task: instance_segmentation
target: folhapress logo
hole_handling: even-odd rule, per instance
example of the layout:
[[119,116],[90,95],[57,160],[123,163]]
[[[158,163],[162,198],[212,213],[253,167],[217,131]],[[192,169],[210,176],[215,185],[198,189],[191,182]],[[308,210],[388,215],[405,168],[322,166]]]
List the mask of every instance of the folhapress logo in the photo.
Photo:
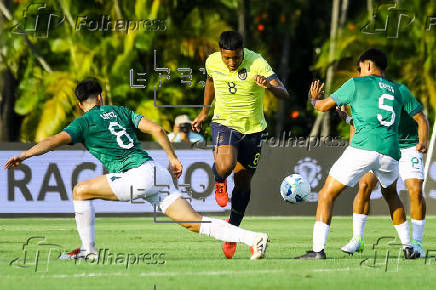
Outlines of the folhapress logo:
[[41,236],[34,236],[29,238],[23,243],[22,248],[22,256],[12,259],[9,264],[10,266],[18,268],[30,268],[37,272],[48,272],[48,268],[51,261],[55,260],[59,257],[63,250],[63,247],[60,245],[51,243],[47,243],[45,237]]
[[19,34],[30,34],[34,35],[38,38],[48,38],[50,30],[51,30],[60,25],[64,22],[65,16],[60,13],[54,13],[55,11],[51,8],[47,7],[47,3],[30,3],[23,12],[23,21],[17,24],[12,27],[12,33]]
[[[110,15],[104,15],[92,16],[83,15],[75,17],[75,21],[71,16],[68,19],[69,24],[74,27],[74,31],[81,32],[107,32],[107,31],[128,33],[134,31],[158,32],[167,30],[167,25],[164,19],[112,19]],[[12,33],[19,34],[33,35],[39,38],[48,38],[50,32],[64,23],[66,17],[61,12],[56,11],[45,3],[30,3],[23,12],[23,19],[17,24],[12,27]]]
[[[413,23],[415,19],[415,15],[408,10],[402,9],[397,8],[397,4],[394,0],[393,2],[383,3],[378,5],[374,12],[370,21],[361,28],[361,32],[367,34],[374,34],[383,35],[388,38],[399,38],[400,32]],[[387,7],[386,5],[392,5]]]

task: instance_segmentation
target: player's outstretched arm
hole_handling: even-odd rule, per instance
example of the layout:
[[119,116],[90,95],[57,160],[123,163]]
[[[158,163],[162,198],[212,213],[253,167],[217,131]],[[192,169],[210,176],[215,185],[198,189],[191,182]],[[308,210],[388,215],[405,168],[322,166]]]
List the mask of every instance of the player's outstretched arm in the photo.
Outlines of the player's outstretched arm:
[[335,101],[330,97],[320,100],[320,98],[324,93],[324,84],[323,82],[320,86],[320,82],[321,81],[317,80],[313,82],[312,82],[310,87],[309,96],[311,97],[311,101],[315,109],[315,110],[322,111],[328,111],[335,107],[336,105],[336,101]]
[[206,85],[205,83],[204,97],[203,108],[199,115],[196,117],[192,123],[192,130],[195,132],[199,133],[201,130],[202,124],[207,117],[209,112],[210,106],[215,97],[215,91],[213,79],[209,76],[207,76]]
[[65,132],[60,133],[45,139],[38,143],[28,150],[17,156],[12,157],[5,163],[4,168],[8,169],[9,168],[13,168],[21,164],[25,160],[33,156],[41,155],[54,149],[62,145],[70,144],[72,142],[72,138],[69,134]]
[[144,117],[143,116],[138,125],[138,129],[142,132],[147,134],[151,134],[166,153],[169,159],[171,165],[171,169],[174,175],[178,178],[181,176],[183,167],[175,153],[173,148],[164,129],[157,124],[149,120]]
[[257,75],[254,78],[254,79],[257,85],[263,88],[265,88],[269,90],[273,93],[273,95],[280,99],[285,99],[289,97],[289,93],[288,92],[281,81],[277,78],[274,78],[270,80],[263,76]]
[[427,153],[428,131],[429,126],[428,121],[426,116],[422,111],[413,116],[413,119],[417,122],[418,126],[418,132],[419,142],[416,146],[417,151],[421,152],[422,153]]

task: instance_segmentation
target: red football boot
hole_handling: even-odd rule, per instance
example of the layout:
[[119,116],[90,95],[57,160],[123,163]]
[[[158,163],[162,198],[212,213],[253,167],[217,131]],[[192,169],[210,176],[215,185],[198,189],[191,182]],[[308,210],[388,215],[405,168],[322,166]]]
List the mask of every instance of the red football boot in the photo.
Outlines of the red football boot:
[[[224,242],[222,246],[222,250],[227,259],[231,259],[234,255],[236,250],[237,244],[236,242]],[[226,222],[229,222],[229,219],[226,219]]]
[[218,182],[215,178],[215,199],[217,203],[220,207],[224,207],[227,206],[228,200],[227,185],[227,181],[225,180],[222,182]]

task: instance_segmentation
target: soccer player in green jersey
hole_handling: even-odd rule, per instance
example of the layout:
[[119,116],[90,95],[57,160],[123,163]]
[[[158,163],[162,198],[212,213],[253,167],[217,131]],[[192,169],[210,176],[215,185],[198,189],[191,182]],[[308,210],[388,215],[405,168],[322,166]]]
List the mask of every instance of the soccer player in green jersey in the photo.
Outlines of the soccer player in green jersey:
[[[347,186],[352,187],[368,172],[372,171],[378,179],[382,187],[381,191],[389,206],[392,219],[402,244],[405,258],[412,259],[418,256],[410,242],[409,227],[405,215],[403,205],[396,191],[396,181],[398,177],[398,161],[401,156],[398,139],[398,131],[401,111],[403,110],[419,124],[426,121],[420,113],[422,109],[419,103],[409,94],[405,94],[401,84],[390,81],[384,77],[384,72],[387,66],[387,56],[378,49],[369,49],[361,55],[358,62],[360,77],[350,79],[342,87],[325,99],[319,100],[323,92],[324,84],[320,85],[318,81],[313,82],[310,89],[310,93],[315,109],[321,111],[326,111],[336,106],[350,105],[352,113],[355,132],[350,145],[332,167],[323,187],[318,195],[318,204],[315,223],[313,231],[313,249],[296,259],[326,259],[324,250],[332,216],[332,209],[335,199]],[[427,143],[426,136],[420,133],[419,140],[420,148]]]
[[[253,253],[250,259],[260,259],[264,257],[268,238],[267,234],[248,231],[229,224],[222,220],[202,216],[193,210],[189,203],[181,197],[180,192],[175,188],[170,174],[167,169],[154,162],[150,156],[141,147],[135,133],[135,129],[153,136],[168,156],[171,170],[178,179],[182,173],[182,166],[173,149],[164,130],[153,122],[123,107],[103,105],[102,88],[96,80],[86,80],[79,83],[75,91],[80,108],[84,111],[84,115],[76,119],[60,133],[46,139],[19,155],[10,158],[5,164],[5,168],[12,168],[18,166],[25,160],[33,156],[41,155],[62,145],[78,143],[82,143],[88,151],[104,164],[111,173],[78,183],[73,190],[73,202],[78,232],[82,243],[81,248],[61,257],[66,258],[85,258],[89,255],[97,255],[97,250],[95,245],[94,224],[95,216],[92,199],[100,199],[114,201],[130,201],[138,198],[142,198],[157,206],[169,217],[189,230],[227,242],[242,242],[251,247]],[[168,186],[163,188],[157,184]]]
[[[424,197],[422,193],[422,187],[424,176],[423,153],[427,152],[427,144],[419,142],[419,136],[423,134],[423,140],[427,140],[428,132],[428,122],[421,106],[421,111],[417,113],[422,115],[423,122],[416,123],[404,110],[401,113],[399,129],[399,144],[401,153],[401,157],[399,161],[399,175],[404,182],[409,193],[410,203],[410,213],[412,225],[412,245],[421,258],[426,256],[422,246],[422,241],[425,224],[426,205]],[[364,247],[363,235],[366,222],[370,208],[370,196],[378,181],[374,173],[370,172],[363,176],[359,182],[359,190],[354,200],[353,207],[353,237],[341,250],[347,253],[362,252]],[[400,88],[404,94],[411,94],[411,92],[402,84]],[[351,123],[351,130],[353,133],[354,127]]]
[[[243,47],[243,38],[237,31],[224,31],[220,36],[219,43],[220,51],[212,54],[207,58],[206,63],[207,78],[204,93],[204,108],[192,124],[193,130],[199,132],[202,124],[209,114],[209,106],[215,98],[214,116],[211,123],[214,160],[213,170],[215,177],[215,199],[220,207],[225,207],[228,202],[227,184],[226,179],[233,171],[234,175],[234,186],[231,199],[231,211],[229,223],[239,227],[250,199],[250,182],[258,165],[261,152],[261,142],[267,125],[263,112],[263,97],[266,89],[270,91],[277,97],[282,98],[288,97],[288,92],[266,61],[258,54]],[[223,243],[223,253],[228,258],[232,258],[236,249],[236,243]]]

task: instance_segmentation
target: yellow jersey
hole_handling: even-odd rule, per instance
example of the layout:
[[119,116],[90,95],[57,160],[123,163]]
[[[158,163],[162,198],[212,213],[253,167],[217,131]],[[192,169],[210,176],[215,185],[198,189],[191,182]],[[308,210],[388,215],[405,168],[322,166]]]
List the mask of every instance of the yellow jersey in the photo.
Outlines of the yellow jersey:
[[254,76],[259,75],[270,79],[276,75],[267,62],[258,54],[248,49],[244,48],[244,58],[237,70],[233,71],[229,70],[222,60],[220,51],[212,54],[207,58],[205,66],[208,75],[213,79],[215,91],[215,106],[214,115],[212,121],[216,122],[238,131],[244,134],[250,134],[263,131],[267,126],[263,111],[263,100],[265,89],[257,85],[254,80]]

